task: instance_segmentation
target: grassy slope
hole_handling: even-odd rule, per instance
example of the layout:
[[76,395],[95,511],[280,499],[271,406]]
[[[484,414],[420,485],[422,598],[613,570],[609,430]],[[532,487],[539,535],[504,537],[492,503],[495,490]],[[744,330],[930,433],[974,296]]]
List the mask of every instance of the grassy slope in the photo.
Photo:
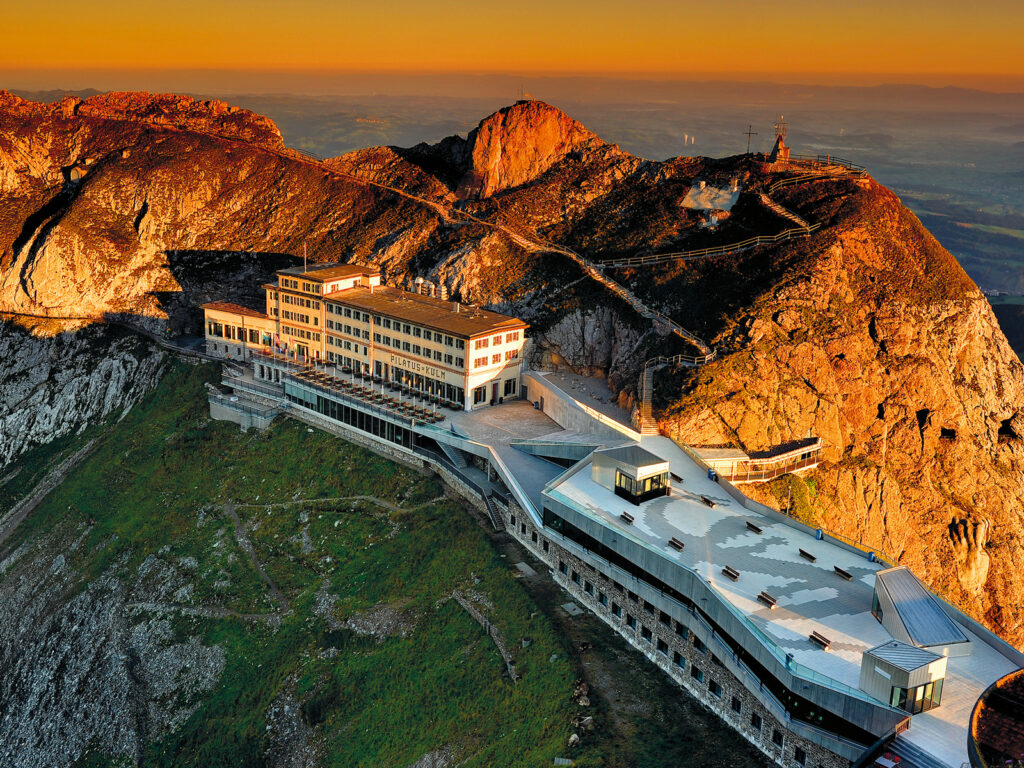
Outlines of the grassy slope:
[[[39,464],[55,464],[88,437],[101,433],[100,445],[31,516],[5,548],[28,538],[66,551],[65,543],[86,531],[85,545],[66,553],[69,566],[83,573],[78,589],[109,567],[131,582],[138,564],[153,555],[187,576],[195,590],[182,601],[247,614],[275,614],[279,608],[235,538],[224,504],[231,500],[268,575],[283,591],[293,609],[276,624],[242,618],[188,618],[169,610],[179,642],[193,635],[225,649],[228,661],[219,682],[182,728],[148,746],[147,766],[265,766],[268,706],[285,687],[296,689],[304,719],[316,728],[326,766],[408,767],[429,750],[452,746],[460,765],[481,767],[550,765],[554,756],[571,756],[579,767],[646,768],[691,762],[716,768],[762,764],[759,756],[720,721],[687,696],[593,616],[567,617],[558,607],[566,597],[543,573],[530,580],[529,594],[509,567],[523,553],[507,539],[495,546],[461,505],[442,498],[439,483],[318,431],[284,419],[264,434],[242,434],[233,425],[209,421],[203,383],[217,378],[216,368],[174,364],[154,393],[136,406],[122,422],[103,426],[42,454],[22,457],[20,474],[0,486],[0,493],[15,496]],[[338,599],[332,616],[339,621],[381,603],[399,607],[411,632],[382,640],[331,627],[313,611],[314,595],[324,582]],[[448,596],[456,588],[485,595],[496,608],[484,609],[514,654],[521,680],[513,686],[493,645],[477,624]],[[594,714],[598,730],[584,732],[582,748],[566,748],[573,715]],[[598,689],[591,708],[582,711],[569,697],[581,673]],[[77,768],[116,766],[97,743],[77,761]],[[360,499],[313,502],[308,500],[373,494],[401,508],[397,513]],[[153,614],[139,612],[131,620],[143,621]],[[306,552],[299,533],[307,529]]]
[[[265,587],[235,543],[230,522],[219,505],[234,498],[241,518],[260,519],[251,539],[271,578],[280,584],[294,607],[277,628],[241,619],[175,619],[180,636],[196,634],[227,649],[227,666],[218,686],[181,730],[150,746],[150,765],[259,766],[266,748],[265,710],[291,674],[307,695],[306,715],[321,728],[330,766],[400,766],[414,762],[426,751],[453,744],[469,766],[550,765],[552,757],[566,752],[574,674],[568,652],[471,517],[458,504],[441,499],[441,485],[351,445],[285,420],[263,435],[242,435],[234,426],[208,421],[202,383],[214,377],[214,370],[175,365],[154,394],[111,429],[103,443],[37,511],[17,535],[22,538],[89,523],[88,541],[73,564],[91,578],[127,555],[126,573],[151,553],[174,564],[184,557],[197,558],[193,603],[258,614],[275,609]],[[414,627],[408,636],[378,640],[345,630],[330,631],[311,610],[313,595],[325,578],[338,598],[338,619],[379,603],[401,603]],[[522,680],[513,686],[493,645],[472,618],[446,596],[457,586],[485,593],[497,608],[489,613],[515,653]],[[350,501],[268,508],[253,505],[369,493],[416,510],[389,514],[370,503]],[[303,555],[297,535],[305,512],[313,550]],[[578,764],[594,764],[598,744],[593,743]],[[102,765],[106,761],[93,753],[81,762]],[[519,647],[522,636],[533,639],[528,649]],[[318,652],[338,648],[333,657]]]

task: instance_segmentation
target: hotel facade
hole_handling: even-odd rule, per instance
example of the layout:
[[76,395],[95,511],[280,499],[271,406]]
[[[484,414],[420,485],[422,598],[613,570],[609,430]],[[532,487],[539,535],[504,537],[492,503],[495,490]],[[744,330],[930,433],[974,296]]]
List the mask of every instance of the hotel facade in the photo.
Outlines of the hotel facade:
[[[471,410],[519,396],[522,351],[528,325],[516,318],[423,294],[382,285],[378,271],[355,265],[328,265],[280,270],[276,284],[265,284],[266,313],[223,302],[204,303],[206,349],[213,356],[249,361],[259,356],[281,357],[295,362],[325,365],[407,388]],[[272,369],[256,362],[255,372],[259,379],[274,375]]]

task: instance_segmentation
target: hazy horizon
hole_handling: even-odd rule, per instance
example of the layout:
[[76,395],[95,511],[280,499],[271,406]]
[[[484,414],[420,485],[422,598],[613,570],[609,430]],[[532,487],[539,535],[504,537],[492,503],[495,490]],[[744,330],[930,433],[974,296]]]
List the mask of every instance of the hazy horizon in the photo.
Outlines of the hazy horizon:
[[651,88],[678,86],[740,85],[782,88],[817,87],[856,89],[903,87],[943,90],[956,89],[996,95],[1024,96],[1024,75],[984,76],[975,74],[788,72],[552,72],[510,71],[476,72],[443,71],[295,70],[167,69],[113,69],[77,67],[72,69],[0,68],[0,88],[37,91],[132,90],[155,92],[202,92],[224,94],[242,92],[265,95],[340,96],[377,95],[402,96],[426,95],[463,97],[489,95],[512,90],[511,98],[521,88],[565,87],[571,83],[636,97],[631,88],[638,84]]

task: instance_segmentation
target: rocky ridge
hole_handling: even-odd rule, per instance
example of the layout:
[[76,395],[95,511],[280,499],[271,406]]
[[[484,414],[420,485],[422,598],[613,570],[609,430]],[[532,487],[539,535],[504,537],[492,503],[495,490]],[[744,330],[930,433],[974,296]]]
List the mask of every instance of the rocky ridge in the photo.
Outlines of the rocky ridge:
[[[644,358],[687,350],[677,339],[666,338],[562,254],[544,251],[544,241],[568,247],[594,260],[720,245],[792,227],[760,197],[774,181],[801,173],[754,156],[649,161],[623,153],[549,105],[524,101],[491,116],[466,138],[453,137],[430,147],[366,149],[319,165],[266,146],[205,131],[130,120],[58,115],[55,107],[0,109],[0,186],[13,202],[0,225],[0,309],[58,315],[84,307],[93,317],[114,311],[148,318],[183,317],[194,300],[185,254],[216,264],[221,254],[256,254],[254,262],[307,247],[312,260],[347,260],[376,265],[393,284],[419,275],[445,284],[456,298],[518,313],[533,326],[532,363],[605,376],[628,408]],[[752,489],[770,503],[813,517],[820,524],[871,543],[918,569],[931,584],[1016,644],[1024,642],[1022,535],[1021,425],[1018,410],[1024,374],[976,286],[894,195],[870,179],[821,178],[780,190],[772,199],[820,228],[808,238],[701,261],[680,261],[606,272],[644,301],[716,346],[720,360],[700,370],[660,373],[656,404],[662,431],[693,443],[734,444],[753,451],[813,433],[824,440],[826,463],[805,478]],[[683,204],[697,182],[743,190],[734,206],[709,227],[709,212]],[[243,294],[240,280],[225,277],[218,288]],[[85,169],[76,179],[63,174],[68,166]]]

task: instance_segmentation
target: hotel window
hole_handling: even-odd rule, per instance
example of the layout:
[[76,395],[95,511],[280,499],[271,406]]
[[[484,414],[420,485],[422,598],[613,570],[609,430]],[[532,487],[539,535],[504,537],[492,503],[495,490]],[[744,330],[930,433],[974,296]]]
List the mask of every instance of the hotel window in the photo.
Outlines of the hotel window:
[[752,713],[750,722],[753,729],[760,732],[762,725],[762,720],[761,716],[757,713]]
[[392,325],[391,324],[391,320],[388,318],[383,318],[381,323],[380,323],[384,328],[391,329]]
[[622,612],[621,607],[618,603],[612,602],[611,608],[611,612],[617,617],[621,617]]
[[709,680],[708,687],[710,692],[715,696],[720,698],[722,694],[722,687],[716,680],[712,679],[713,680]]
[[413,344],[412,347],[412,353],[416,355],[421,355],[422,351],[422,350],[419,344]]
[[783,735],[778,729],[773,729],[772,736],[772,742],[777,746],[782,747],[784,743]]
[[567,573],[567,566],[565,562],[560,560],[559,561],[559,569],[560,573],[565,574]]
[[444,363],[447,365],[452,365],[453,363],[453,356],[447,353],[444,357]]
[[667,627],[671,627],[671,618],[668,614],[660,610],[658,619],[661,624]]
[[695,666],[691,666],[690,671],[691,677],[695,679],[699,682],[703,682],[703,671],[699,667]]
[[[407,341],[406,342],[402,342],[401,347],[405,352],[411,352],[411,343]],[[399,346],[396,339],[395,347],[397,348]]]
[[519,354],[518,350],[510,350],[505,352],[505,361],[513,360],[518,358]]
[[677,650],[673,654],[673,664],[681,668],[685,668],[685,661],[682,656]]
[[343,332],[351,336],[352,330],[351,326],[347,324],[343,326]]
[[474,389],[473,394],[474,404],[478,404],[482,403],[486,401],[486,387],[481,386]]
[[796,747],[794,753],[794,760],[800,765],[805,765],[807,756],[805,750],[800,747]]
[[500,345],[502,342],[502,337],[500,334],[493,337],[493,341],[492,343],[496,346]]
[[661,654],[667,656],[668,652],[668,644],[663,640],[659,638],[656,645],[657,651]]
[[693,639],[693,643],[694,649],[702,654],[707,652],[707,646],[701,639],[694,635]]
[[[443,339],[445,345],[448,346],[453,346],[454,344],[454,340],[452,337],[448,336],[444,336]],[[441,334],[435,334],[439,336]]]
[[344,315],[347,319],[352,317],[352,312],[351,308],[345,306],[344,311]]
[[486,338],[475,339],[474,349],[479,350],[488,347],[490,341]]
[[455,359],[455,363],[456,367],[461,368],[465,367],[464,366],[464,358],[460,357]]
[[506,339],[506,343],[511,343],[519,340],[519,332],[517,331],[506,334],[505,341]]
[[598,591],[598,601],[600,605],[607,606],[608,604],[608,600],[607,595],[602,591]]
[[591,582],[584,580],[584,591],[588,594],[593,594],[593,586]]
[[652,642],[653,636],[652,630],[641,624],[640,631],[642,639],[649,643]]
[[487,357],[482,357],[474,360],[474,367],[480,368],[481,367],[486,367],[488,361]]
[[504,396],[514,395],[516,391],[516,384],[517,380],[513,378],[511,379],[506,379],[504,383]]
[[381,343],[381,334],[379,333],[374,333],[374,341],[377,343]]
[[433,354],[435,361],[441,362],[442,358],[442,353],[438,350],[434,350],[434,354]]
[[465,348],[465,340],[461,339],[456,339],[455,344],[456,348],[460,350]]
[[571,579],[574,583],[579,584],[580,582],[580,575],[578,571],[573,570],[571,575]]
[[491,362],[493,364],[500,364],[502,360],[502,357],[500,353],[495,353],[497,354],[492,355]]
[[738,714],[741,713],[742,708],[742,704],[740,699],[735,696],[731,697],[731,707],[732,711]]
[[[410,324],[404,324],[402,327],[403,332],[408,335],[411,334],[411,328]],[[396,326],[397,328],[397,323]]]
[[412,330],[412,335],[417,338],[422,338],[422,329],[416,325]]
[[627,626],[635,630],[637,623],[635,617],[628,613],[626,615],[626,622]]

